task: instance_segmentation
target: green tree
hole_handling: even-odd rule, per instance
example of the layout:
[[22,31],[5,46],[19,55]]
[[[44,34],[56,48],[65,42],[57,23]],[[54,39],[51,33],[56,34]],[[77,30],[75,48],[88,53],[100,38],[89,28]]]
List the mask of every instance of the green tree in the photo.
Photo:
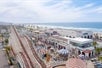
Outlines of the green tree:
[[95,50],[97,55],[99,55],[102,50],[102,48],[96,48]]
[[96,47],[98,44],[95,40],[93,43],[94,48],[96,49]]
[[7,39],[5,39],[5,44],[8,44],[9,42],[9,40]]
[[100,56],[99,55],[98,60],[102,62],[102,56]]
[[9,51],[10,53],[11,47],[10,46],[6,46],[4,47],[7,54],[8,57],[9,55]]
[[8,56],[9,64],[12,65],[13,65],[12,60],[12,58],[10,56],[11,47],[10,46],[6,46],[5,48],[4,46],[7,56]]

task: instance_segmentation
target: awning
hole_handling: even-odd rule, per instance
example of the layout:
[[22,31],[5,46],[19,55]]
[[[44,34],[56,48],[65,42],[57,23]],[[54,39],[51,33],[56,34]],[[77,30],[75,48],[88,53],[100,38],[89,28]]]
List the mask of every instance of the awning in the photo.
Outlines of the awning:
[[87,53],[91,53],[91,50],[85,50],[82,52]]

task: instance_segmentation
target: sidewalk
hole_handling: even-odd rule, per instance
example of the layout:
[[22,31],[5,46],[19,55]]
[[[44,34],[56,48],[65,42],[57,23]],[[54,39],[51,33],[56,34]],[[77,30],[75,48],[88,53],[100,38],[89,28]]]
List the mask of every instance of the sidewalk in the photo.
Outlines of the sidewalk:
[[14,68],[14,66],[10,66],[10,68]]
[[87,63],[87,68],[94,68],[94,64],[90,61],[86,61]]

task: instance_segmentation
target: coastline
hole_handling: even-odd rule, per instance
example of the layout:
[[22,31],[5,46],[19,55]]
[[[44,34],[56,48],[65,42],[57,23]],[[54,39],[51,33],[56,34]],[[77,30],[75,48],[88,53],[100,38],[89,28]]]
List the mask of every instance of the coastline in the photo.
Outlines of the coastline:
[[59,26],[55,25],[57,26],[49,25],[44,25],[34,24],[29,25],[32,26],[36,26],[44,28],[52,28],[61,29],[65,29],[66,31],[66,29],[70,30],[68,29],[73,30],[82,30],[95,32],[102,32],[102,29],[96,28],[91,28],[87,27],[89,28],[85,27],[74,27],[70,26],[70,27],[63,26]]

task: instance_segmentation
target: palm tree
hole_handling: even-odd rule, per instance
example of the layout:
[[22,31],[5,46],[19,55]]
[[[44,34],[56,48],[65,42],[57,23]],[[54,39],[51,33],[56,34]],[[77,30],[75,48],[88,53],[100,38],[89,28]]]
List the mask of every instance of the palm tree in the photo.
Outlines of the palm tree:
[[2,46],[4,42],[3,41],[3,37],[4,37],[2,33],[0,36],[2,39]]
[[93,41],[93,45],[95,49],[95,54],[96,56],[99,55],[101,49],[99,48],[97,48],[98,43],[95,41]]
[[102,62],[102,56],[100,56],[99,55],[98,60]]
[[96,46],[99,44],[95,41],[93,41],[93,45],[96,50]]
[[102,50],[102,48],[96,48],[96,50],[95,50],[97,55],[99,55]]
[[9,46],[5,46],[4,48],[8,57],[9,57],[9,53],[11,49],[11,47]]
[[7,47],[4,47],[7,55],[8,57],[8,59],[10,63],[10,65],[13,65],[12,60],[12,58],[10,56],[11,47],[9,46],[5,46]]
[[5,39],[5,44],[8,44],[9,42],[9,40],[7,39]]

